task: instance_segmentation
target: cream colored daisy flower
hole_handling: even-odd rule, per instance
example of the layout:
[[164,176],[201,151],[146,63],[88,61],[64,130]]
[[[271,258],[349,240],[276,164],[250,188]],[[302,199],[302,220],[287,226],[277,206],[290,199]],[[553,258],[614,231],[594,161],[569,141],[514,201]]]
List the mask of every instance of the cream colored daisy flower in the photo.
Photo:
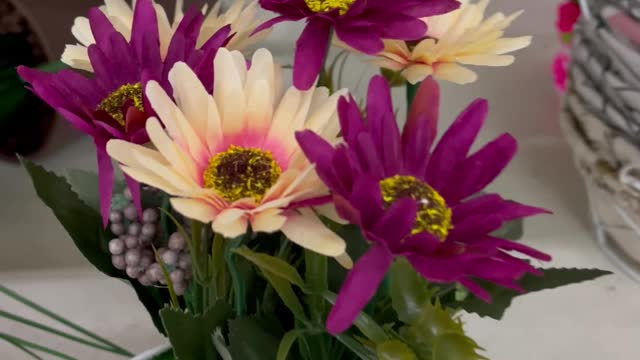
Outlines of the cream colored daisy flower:
[[467,0],[460,0],[461,5],[458,10],[442,15],[424,18],[428,26],[428,31],[425,39],[413,44],[397,40],[385,40],[385,49],[373,60],[378,66],[400,72],[411,83],[415,84],[432,75],[439,79],[461,84],[474,82],[477,78],[477,74],[463,65],[494,66],[507,66],[513,63],[514,57],[506,54],[528,46],[531,41],[531,36],[512,38],[503,37],[504,31],[523,11],[507,16],[501,13],[496,13],[485,19],[484,16],[489,0],[474,2]]
[[[233,50],[245,50],[252,45],[268,36],[269,31],[263,31],[252,36],[250,35],[262,22],[257,16],[258,5],[256,0],[236,0],[228,10],[221,12],[221,2],[217,1],[215,6],[209,10],[207,5],[203,6],[202,12],[205,17],[198,39],[197,48],[201,47],[208,39],[224,26],[231,25],[231,34],[235,34],[226,47]],[[72,28],[72,33],[79,43],[75,45],[67,45],[61,59],[66,64],[74,68],[92,72],[93,70],[89,60],[87,48],[96,42],[91,30],[89,19],[85,17],[77,17]],[[116,30],[122,34],[128,42],[130,40],[133,24],[135,0],[131,6],[126,0],[104,0],[105,4],[98,8],[105,14]],[[157,17],[161,55],[163,59],[167,54],[170,42],[177,28],[184,16],[184,0],[176,0],[176,6],[172,23],[165,9],[161,5],[153,3]]]
[[308,205],[326,203],[329,192],[301,151],[295,138],[296,130],[311,129],[333,143],[338,141],[337,101],[346,91],[329,95],[327,88],[313,88],[307,91],[300,91],[292,87],[280,96],[282,82],[270,52],[264,49],[257,50],[248,69],[242,53],[222,48],[214,60],[215,75],[214,96],[208,93],[190,68],[185,63],[177,63],[168,75],[176,102],[155,82],[150,82],[146,89],[147,96],[158,117],[148,119],[146,128],[154,149],[119,140],[111,140],[107,147],[108,154],[120,163],[123,171],[138,181],[163,190],[170,195],[173,208],[186,217],[210,224],[214,231],[230,238],[245,233],[249,225],[254,232],[282,231],[291,241],[323,255],[339,257],[345,254],[345,242],[326,227]]

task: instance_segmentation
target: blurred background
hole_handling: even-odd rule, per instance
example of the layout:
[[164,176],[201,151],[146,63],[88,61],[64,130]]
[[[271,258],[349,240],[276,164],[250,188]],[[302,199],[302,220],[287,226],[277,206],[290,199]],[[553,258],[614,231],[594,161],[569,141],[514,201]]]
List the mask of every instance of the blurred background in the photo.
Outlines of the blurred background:
[[[575,122],[566,117],[582,118],[588,110],[600,118],[607,115],[588,107],[586,98],[570,84],[567,94],[575,103],[569,115],[563,96],[555,87],[551,66],[563,42],[555,27],[558,0],[492,0],[488,11],[509,14],[522,9],[524,13],[507,31],[510,36],[533,35],[533,45],[516,53],[516,62],[507,68],[476,68],[480,78],[476,83],[463,86],[443,83],[441,128],[445,128],[468,103],[479,96],[488,99],[491,107],[490,117],[477,146],[505,131],[513,134],[521,144],[519,154],[501,178],[490,187],[505,197],[551,209],[555,214],[528,220],[525,224],[525,242],[553,255],[552,266],[612,269],[616,274],[590,283],[518,298],[501,323],[472,316],[465,317],[472,335],[486,348],[492,360],[640,359],[640,288],[634,280],[634,254],[640,254],[640,239],[619,214],[609,208],[614,199],[600,193],[596,204],[604,205],[609,222],[603,225],[597,211],[595,225],[585,182],[590,183],[579,154],[591,154],[589,148],[581,149],[575,137]],[[0,121],[0,151],[4,156],[0,161],[0,282],[48,305],[100,333],[106,335],[135,350],[141,350],[162,342],[142,310],[124,287],[92,270],[48,209],[39,201],[25,172],[12,158],[14,152],[22,153],[56,171],[68,168],[95,169],[95,154],[91,140],[76,132],[25,92],[25,104],[6,113]],[[102,2],[97,0],[0,0],[0,64],[3,70],[21,64],[36,66],[57,60],[66,43],[74,43],[70,30],[74,18]],[[265,44],[284,64],[290,64],[293,47],[302,24],[286,24],[277,27]],[[348,63],[344,81],[356,95],[362,95],[374,68],[362,67],[362,59],[353,56]],[[611,236],[627,244],[624,250],[612,253],[607,246],[598,246],[596,230],[608,226]],[[616,173],[629,164],[640,161],[632,150],[624,161],[611,160],[610,170]],[[625,132],[604,121],[595,133]],[[74,289],[78,296],[59,300],[58,289]],[[0,91],[16,80],[0,72]],[[627,11],[637,1],[610,1]],[[0,110],[7,108],[12,97],[2,96],[0,100]],[[396,104],[404,104],[404,90],[394,93]],[[112,314],[108,319],[99,318],[96,307]],[[599,12],[605,2],[592,1],[591,6]],[[172,9],[174,1],[156,1]],[[0,345],[0,355],[9,350]],[[597,144],[593,137],[584,143]],[[596,94],[605,91],[595,86]]]

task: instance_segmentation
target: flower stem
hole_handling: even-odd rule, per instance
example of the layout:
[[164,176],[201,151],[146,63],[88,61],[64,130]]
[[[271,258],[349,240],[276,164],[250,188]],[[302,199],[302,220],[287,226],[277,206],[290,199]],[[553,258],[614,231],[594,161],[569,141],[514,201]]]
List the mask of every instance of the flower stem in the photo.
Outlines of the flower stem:
[[251,236],[251,231],[249,228],[245,235],[239,236],[233,239],[228,240],[225,248],[224,257],[226,263],[231,277],[233,289],[233,299],[237,317],[242,319],[246,314],[246,285],[244,280],[238,269],[236,261],[236,257],[234,250],[239,248],[245,240]]
[[420,84],[419,82],[415,84],[412,84],[408,82],[406,82],[406,91],[407,109],[409,109],[413,102]]
[[81,327],[58,315],[35,303],[25,298],[13,291],[1,285],[0,286],[0,293],[1,293],[46,316],[76,331],[108,346],[129,356],[133,356],[134,355],[125,349]]
[[25,348],[29,348],[51,355],[60,359],[69,360],[78,360],[75,358],[57,351],[35,343],[30,342],[26,340],[15,337],[5,333],[0,333],[0,338],[22,349]]

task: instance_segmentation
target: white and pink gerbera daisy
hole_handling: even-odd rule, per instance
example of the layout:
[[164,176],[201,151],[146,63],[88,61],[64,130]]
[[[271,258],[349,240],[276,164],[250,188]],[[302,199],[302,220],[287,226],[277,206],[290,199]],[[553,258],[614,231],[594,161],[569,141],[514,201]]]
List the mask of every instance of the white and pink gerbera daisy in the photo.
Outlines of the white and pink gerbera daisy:
[[155,149],[119,140],[109,141],[107,148],[109,155],[120,163],[123,171],[134,179],[160,189],[171,195],[172,208],[187,217],[211,224],[214,231],[230,238],[246,233],[249,226],[256,232],[282,231],[290,240],[306,248],[328,256],[339,257],[345,253],[345,241],[324,226],[314,211],[306,206],[324,203],[329,192],[301,151],[294,136],[296,131],[310,129],[332,142],[337,142],[338,126],[336,104],[343,91],[330,96],[327,88],[312,88],[305,92],[291,87],[281,96],[282,79],[270,53],[262,48],[254,54],[249,70],[241,52],[220,49],[214,61],[215,79],[213,96],[208,93],[192,70],[184,63],[176,63],[169,76],[175,102],[155,81],[148,84],[146,94],[159,119],[150,117],[145,127]]

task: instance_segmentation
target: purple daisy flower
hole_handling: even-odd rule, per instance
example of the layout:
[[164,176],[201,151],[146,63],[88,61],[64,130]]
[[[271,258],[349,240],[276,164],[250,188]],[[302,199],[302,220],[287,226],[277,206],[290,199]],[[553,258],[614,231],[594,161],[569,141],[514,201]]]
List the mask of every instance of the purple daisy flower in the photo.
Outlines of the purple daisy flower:
[[[182,61],[188,63],[209,90],[213,88],[213,59],[218,49],[228,41],[230,26],[223,28],[211,37],[200,49],[196,49],[196,44],[204,17],[195,7],[185,15],[172,38],[166,57],[161,58],[158,24],[153,2],[149,0],[138,0],[135,6],[131,40],[127,41],[123,35],[116,30],[104,13],[97,8],[92,8],[89,13],[89,21],[95,42],[87,51],[96,76],[90,78],[71,70],[65,70],[55,73],[47,73],[21,66],[17,70],[23,80],[30,84],[31,90],[67,119],[75,128],[93,137],[97,151],[101,213],[104,225],[107,224],[113,185],[113,168],[111,160],[106,151],[106,143],[111,139],[121,139],[141,145],[149,141],[145,128],[146,119],[155,114],[142,90],[151,79],[157,81],[171,94],[167,76],[175,63]],[[136,204],[140,209],[139,186],[133,179],[126,177],[127,184],[133,194]]]
[[271,27],[280,22],[307,19],[307,25],[297,41],[294,59],[293,82],[298,89],[305,90],[313,85],[320,71],[329,46],[331,32],[334,31],[338,38],[348,45],[366,54],[374,55],[384,49],[383,39],[415,40],[423,37],[427,30],[426,25],[420,18],[447,13],[459,7],[457,0],[260,0],[260,5],[265,9],[280,14],[280,15],[264,23],[256,29],[254,33]]
[[548,255],[521,244],[490,235],[507,221],[547,212],[546,210],[502,199],[499,195],[479,193],[500,174],[516,153],[517,143],[511,135],[503,134],[473,154],[467,154],[486,118],[488,108],[486,100],[475,100],[458,118],[444,134],[435,148],[431,150],[437,131],[439,92],[438,84],[431,77],[424,81],[409,112],[408,120],[401,134],[396,122],[388,85],[382,77],[372,78],[369,88],[365,122],[354,99],[341,98],[338,107],[344,143],[333,147],[315,133],[308,131],[298,133],[297,138],[305,154],[316,166],[318,174],[331,190],[339,216],[359,226],[372,246],[357,262],[347,276],[326,324],[329,332],[335,334],[347,329],[375,292],[395,257],[403,255],[426,280],[439,283],[459,282],[484,301],[490,301],[489,294],[474,282],[473,278],[484,279],[505,287],[520,290],[516,282],[524,273],[541,274],[538,270],[522,259],[509,255],[513,251],[541,260],[551,260]]

